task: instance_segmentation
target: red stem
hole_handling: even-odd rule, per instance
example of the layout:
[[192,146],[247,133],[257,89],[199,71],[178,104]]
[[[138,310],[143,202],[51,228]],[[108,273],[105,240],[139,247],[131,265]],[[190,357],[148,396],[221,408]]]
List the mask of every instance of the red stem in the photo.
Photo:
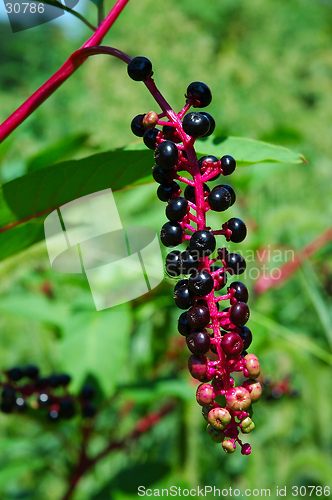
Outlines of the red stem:
[[[110,49],[114,52],[106,51],[104,46],[102,51],[98,52],[95,45],[99,45],[129,0],[118,0],[105,19],[96,31],[78,51],[74,52],[55,74],[48,80],[33,94],[12,114],[4,121],[0,127],[0,143],[7,137],[29,116],[73,74],[89,55],[93,55],[99,53],[113,55],[120,58],[128,63],[130,59],[127,55],[115,49]],[[92,53],[83,50],[88,48],[93,48]],[[121,54],[126,57],[124,59]]]

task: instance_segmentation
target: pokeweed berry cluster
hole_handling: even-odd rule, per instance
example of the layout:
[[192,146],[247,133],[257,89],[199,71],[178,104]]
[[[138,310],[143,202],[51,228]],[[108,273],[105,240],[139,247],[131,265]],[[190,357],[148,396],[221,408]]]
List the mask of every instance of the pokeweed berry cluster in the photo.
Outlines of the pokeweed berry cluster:
[[4,413],[23,412],[27,410],[44,414],[46,413],[50,421],[55,422],[61,419],[71,419],[76,415],[79,408],[82,417],[93,417],[96,413],[96,406],[91,402],[95,396],[94,387],[88,384],[83,385],[80,394],[76,396],[71,395],[68,390],[68,386],[72,378],[66,373],[53,374],[48,377],[39,377],[39,367],[33,365],[29,365],[25,367],[17,366],[3,372],[4,380],[0,381],[1,393],[1,397],[0,410]]
[[[175,304],[184,311],[179,317],[178,332],[184,336],[191,354],[188,365],[192,376],[202,382],[197,389],[197,401],[203,408],[202,413],[207,422],[207,431],[215,442],[221,443],[226,453],[233,453],[239,443],[242,454],[247,455],[252,451],[250,445],[241,443],[239,433],[247,434],[255,427],[252,418],[252,404],[258,401],[261,395],[261,387],[257,379],[260,373],[259,361],[255,355],[246,353],[252,341],[251,331],[245,325],[249,319],[248,290],[242,282],[234,281],[229,284],[225,295],[217,295],[227,284],[227,276],[240,275],[246,270],[246,262],[241,255],[217,247],[216,236],[223,235],[228,242],[241,243],[246,236],[247,230],[243,220],[232,218],[222,224],[221,229],[213,230],[205,224],[207,211],[223,212],[235,203],[236,196],[232,187],[227,184],[219,184],[211,190],[206,183],[233,173],[237,165],[233,157],[225,155],[220,158],[210,155],[197,158],[194,146],[196,138],[210,136],[215,129],[215,121],[209,113],[198,111],[189,112],[189,108],[203,108],[210,104],[212,98],[210,89],[205,83],[194,81],[187,87],[185,106],[179,113],[175,113],[159,92],[152,77],[152,64],[146,57],[135,57],[128,63],[128,74],[134,81],[143,81],[163,111],[159,115],[154,111],[138,115],[132,120],[131,129],[136,136],[142,137],[146,146],[154,151],[155,164],[153,168],[153,178],[158,184],[157,195],[160,200],[167,203],[166,210],[167,221],[163,226],[160,234],[161,242],[167,247],[175,247],[186,241],[189,245],[183,251],[173,250],[166,256],[166,272],[172,278],[184,277],[177,282],[174,289]],[[242,373],[245,379],[238,387],[231,375],[235,372]],[[227,299],[231,305],[220,311],[219,304]],[[185,183],[184,195],[178,182]]]

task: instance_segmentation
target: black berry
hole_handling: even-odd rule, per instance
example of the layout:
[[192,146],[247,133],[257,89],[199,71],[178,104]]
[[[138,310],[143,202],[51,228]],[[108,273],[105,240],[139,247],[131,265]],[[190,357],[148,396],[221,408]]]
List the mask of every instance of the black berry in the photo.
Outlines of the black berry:
[[180,280],[184,282],[179,286],[179,285],[175,287],[174,294],[174,299],[176,306],[180,308],[181,309],[187,309],[192,306],[194,302],[194,298],[193,295],[189,289],[187,280]]
[[227,271],[231,274],[236,274],[238,275],[243,273],[246,269],[246,264],[245,260],[240,254],[234,253],[228,253],[225,257],[226,267],[227,265]]
[[179,264],[179,260],[181,253],[179,250],[174,250],[169,253],[166,258],[165,263],[166,271],[168,275],[172,278],[174,278],[180,275],[181,273],[180,267]]
[[205,116],[208,118],[210,127],[209,128],[208,132],[206,133],[202,136],[200,137],[206,137],[212,135],[215,129],[215,121],[214,119],[209,113],[205,112],[200,112],[200,114]]
[[[184,196],[187,200],[192,202],[195,203],[195,187],[190,185],[187,185],[184,192]],[[206,196],[210,193],[210,189],[208,185],[205,183],[204,182],[203,187],[204,196]]]
[[159,129],[153,128],[154,129],[150,129],[146,130],[143,136],[143,141],[146,146],[150,149],[154,150],[156,148],[157,140],[156,141],[158,133],[160,132]]
[[158,186],[157,193],[158,198],[162,201],[167,201],[175,194],[180,190],[180,187],[178,183],[174,181],[170,182],[172,183],[163,183]]
[[208,307],[200,305],[191,307],[187,313],[187,319],[190,326],[194,329],[201,329],[203,328],[209,323],[210,319],[210,315]]
[[212,190],[208,196],[208,202],[210,206],[210,208],[214,211],[220,212],[226,210],[230,207],[231,203],[231,196],[228,190],[220,186],[216,186],[216,187],[212,189]]
[[210,347],[210,338],[209,334],[205,331],[194,331],[188,336],[187,337],[186,341],[189,349],[193,354],[200,355],[207,353]]
[[244,326],[237,328],[237,332],[240,336],[243,342],[243,348],[246,350],[251,345],[252,341],[252,334],[249,328],[245,326]]
[[234,325],[239,326],[243,326],[248,321],[250,314],[248,306],[245,302],[239,302],[237,303],[232,305],[230,309],[230,320]]
[[[204,161],[209,162],[217,162],[218,160],[218,158],[212,155],[206,155],[202,157],[198,160],[198,161],[200,168],[202,174],[203,172],[203,163]],[[209,179],[209,181],[213,181],[217,179],[220,175],[220,173],[217,173],[213,178]]]
[[25,376],[31,379],[35,379],[38,376],[39,372],[39,368],[35,365],[29,365],[24,368],[24,372]]
[[231,197],[231,201],[230,206],[231,206],[235,203],[236,199],[236,195],[233,189],[230,185],[226,184],[223,184],[219,186],[226,189],[229,191]]
[[8,378],[14,381],[17,381],[22,380],[20,379],[24,377],[24,371],[19,367],[14,367],[7,371],[7,374]]
[[132,60],[128,63],[127,70],[128,74],[130,78],[136,81],[143,81],[147,79],[151,75],[152,69],[152,64],[150,60],[143,56],[139,56],[131,59]]
[[178,322],[178,330],[181,335],[185,336],[189,335],[189,334],[191,331],[192,330],[188,322],[187,316],[187,312],[183,312],[180,316]]
[[175,127],[170,126],[168,125],[164,125],[162,130],[164,135],[167,140],[170,140],[177,143],[180,142],[181,142],[181,138],[178,133]]
[[187,251],[182,252],[180,257],[179,260],[179,269],[182,275],[183,274],[190,274],[197,270],[200,264],[200,260],[198,255],[194,256],[190,251],[186,250]]
[[247,232],[246,226],[242,220],[238,218],[231,218],[227,223],[227,228],[231,230],[232,231],[232,235],[230,236],[230,240],[235,243],[239,243],[241,242],[245,239]]
[[177,163],[179,154],[178,149],[173,141],[167,140],[157,145],[155,152],[155,161],[157,165],[166,170],[172,169]]
[[236,167],[236,163],[235,159],[231,156],[230,155],[226,155],[221,158],[221,166],[223,173],[223,175],[229,175],[234,172],[234,171]]
[[164,224],[161,230],[160,236],[163,244],[167,247],[174,247],[178,245],[182,242],[183,236],[183,230],[181,226],[178,222],[171,222],[171,221]]
[[247,288],[242,282],[237,281],[233,282],[232,282],[228,288],[228,290],[232,289],[235,290],[234,298],[238,301],[247,303],[248,299],[248,292]]
[[210,127],[210,123],[208,118],[202,114],[195,112],[190,112],[185,115],[182,121],[183,130],[187,134],[192,137],[199,137],[203,136],[209,132]]
[[207,85],[203,82],[195,81],[190,84],[187,89],[186,97],[194,100],[193,107],[203,108],[207,106],[211,103],[212,97],[211,91]]
[[5,387],[3,390],[1,395],[2,401],[7,403],[12,404],[15,402],[16,398],[16,394],[14,388],[10,387]]
[[135,116],[131,123],[131,129],[134,135],[138,136],[139,137],[143,137],[144,133],[145,133],[145,129],[143,125],[143,122],[144,114],[140,114],[136,116]]
[[186,215],[188,206],[188,202],[185,198],[181,197],[176,197],[172,199],[171,199],[168,204],[166,208],[166,217],[171,221],[181,221],[184,217]]
[[199,296],[204,296],[208,294],[212,291],[214,283],[213,279],[210,273],[204,270],[195,273],[190,276],[189,281],[189,289],[194,295]]
[[168,183],[172,181],[172,177],[174,173],[174,170],[167,170],[167,171],[162,169],[157,165],[155,165],[152,170],[152,174],[155,181],[160,184],[164,183]]
[[216,241],[214,235],[210,231],[204,230],[199,230],[192,234],[189,245],[191,251],[197,252],[201,257],[210,255],[215,249],[216,245]]

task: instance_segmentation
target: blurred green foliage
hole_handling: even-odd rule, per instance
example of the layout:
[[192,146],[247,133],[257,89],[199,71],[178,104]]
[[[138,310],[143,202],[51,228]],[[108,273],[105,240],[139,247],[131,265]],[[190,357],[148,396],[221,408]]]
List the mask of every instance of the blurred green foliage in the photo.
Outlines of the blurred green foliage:
[[[133,427],[137,419],[172,395],[179,401],[176,410],[124,452],[115,452],[103,460],[81,481],[74,500],[136,499],[138,484],[159,488],[214,485],[218,488],[271,488],[271,498],[276,498],[276,487],[310,485],[331,486],[332,419],[330,358],[331,348],[332,243],[325,246],[298,270],[287,283],[255,297],[251,269],[263,266],[256,257],[243,280],[250,288],[251,328],[255,337],[250,350],[260,357],[263,374],[279,380],[291,374],[293,387],[300,389],[300,397],[258,402],[254,409],[255,431],[248,437],[254,451],[248,458],[236,453],[229,457],[207,436],[195,397],[195,384],[189,378],[186,367],[188,352],[175,328],[179,312],[173,304],[171,279],[167,279],[153,291],[132,303],[99,313],[95,312],[85,277],[59,274],[51,270],[44,241],[0,265],[0,367],[5,369],[17,364],[37,363],[45,375],[64,369],[73,376],[72,391],[77,391],[85,378],[99,379],[100,399],[106,399],[90,449],[96,453],[112,438],[120,438]],[[213,100],[208,110],[215,117],[218,133],[268,141],[302,152],[310,163],[296,165],[260,164],[236,170],[230,181],[237,193],[237,203],[227,213],[227,217],[238,216],[248,224],[249,236],[240,246],[243,252],[263,249],[299,250],[330,226],[332,206],[331,160],[332,72],[332,3],[309,0],[281,0],[167,1],[142,0],[130,2],[103,42],[135,55],[144,55],[152,59],[157,85],[175,109],[181,109],[187,84],[202,79],[212,88]],[[76,73],[0,146],[0,175],[3,183],[37,167],[32,158],[47,147],[56,162],[124,146],[133,140],[129,125],[134,115],[156,108],[144,85],[129,80],[123,62],[97,55],[86,62]],[[0,415],[0,499],[61,500],[69,467],[75,462],[79,436],[74,421],[53,426],[25,415]],[[52,23],[13,35],[7,22],[0,26],[0,72],[1,122],[43,83],[89,35],[89,30],[75,19],[68,34]],[[156,198],[154,184],[117,192],[115,197],[123,225],[149,225],[158,231],[165,220],[163,206]],[[211,227],[218,227],[226,220],[217,213],[208,218]],[[95,23],[95,5],[85,4],[86,16]],[[51,285],[53,298],[45,294],[45,283]],[[61,149],[70,135],[73,147]],[[113,368],[114,355],[125,361]],[[270,260],[269,271],[282,263]]]

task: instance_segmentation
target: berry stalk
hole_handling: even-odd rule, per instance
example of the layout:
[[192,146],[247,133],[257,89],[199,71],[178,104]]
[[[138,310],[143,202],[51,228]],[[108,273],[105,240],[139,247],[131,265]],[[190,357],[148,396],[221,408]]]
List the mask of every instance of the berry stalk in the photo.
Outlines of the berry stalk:
[[[185,107],[176,114],[158,90],[152,78],[152,64],[146,57],[135,57],[128,63],[128,74],[134,81],[143,81],[163,111],[158,115],[155,111],[135,116],[130,126],[135,136],[142,137],[146,146],[154,151],[155,164],[152,175],[159,185],[157,195],[161,201],[167,202],[166,215],[168,220],[161,229],[161,242],[167,247],[175,247],[188,240],[189,244],[185,250],[173,250],[166,256],[166,272],[172,278],[185,277],[177,282],[174,289],[175,305],[185,311],[180,315],[178,326],[179,333],[185,336],[188,347],[192,354],[189,359],[189,369],[192,376],[201,382],[196,394],[197,401],[203,408],[203,416],[208,421],[207,430],[213,440],[220,443],[226,453],[233,453],[238,442],[242,454],[247,455],[251,452],[251,445],[242,443],[239,434],[247,434],[253,430],[252,406],[261,396],[261,387],[256,378],[260,372],[259,362],[255,354],[248,354],[246,350],[251,344],[252,334],[245,325],[249,319],[248,290],[241,281],[233,281],[222,296],[217,293],[227,285],[227,275],[242,274],[246,268],[246,262],[240,254],[228,252],[226,248],[217,248],[216,256],[212,257],[217,245],[216,236],[221,236],[234,243],[241,243],[246,236],[247,230],[243,220],[232,218],[220,225],[221,229],[211,230],[206,221],[208,211],[223,212],[235,203],[236,196],[232,187],[227,184],[220,184],[211,190],[205,182],[215,180],[221,175],[227,176],[234,172],[236,165],[235,159],[226,154],[219,159],[213,155],[197,158],[194,145],[197,138],[211,136],[215,127],[214,119],[207,112],[189,112],[190,108],[203,108],[210,104],[212,97],[209,87],[201,82],[193,82],[187,88]],[[234,372],[242,373],[244,381],[237,387],[232,376]],[[220,302],[230,300],[230,306],[219,312]],[[183,195],[180,186],[177,181],[183,182],[186,186]],[[220,396],[225,398],[225,406],[220,403]],[[166,116],[169,121],[161,120]]]

